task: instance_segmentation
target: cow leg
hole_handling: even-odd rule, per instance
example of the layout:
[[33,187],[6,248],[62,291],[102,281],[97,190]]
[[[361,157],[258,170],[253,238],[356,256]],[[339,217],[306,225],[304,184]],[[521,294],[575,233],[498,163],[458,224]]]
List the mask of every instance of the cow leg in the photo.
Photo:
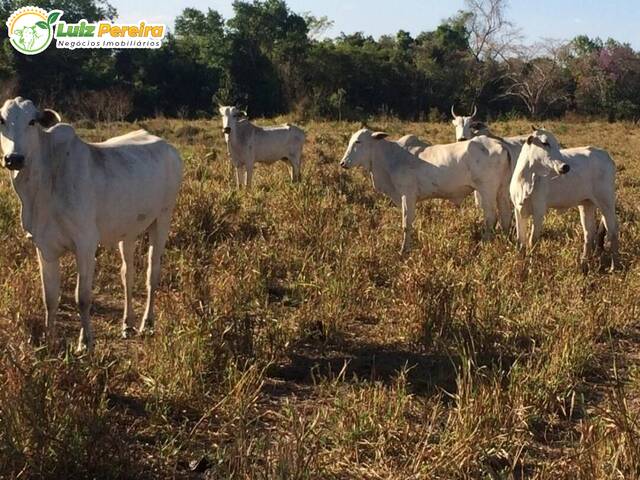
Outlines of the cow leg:
[[237,166],[235,167],[235,171],[236,185],[237,189],[241,189],[244,176],[244,168],[241,166]]
[[253,164],[251,164],[246,166],[246,168],[244,176],[244,184],[246,188],[247,189],[251,189],[253,172]]
[[402,219],[403,237],[403,241],[400,253],[403,254],[409,252],[412,246],[412,226],[415,216],[415,210],[416,202],[414,197],[409,198],[404,194],[401,201],[402,203]]
[[606,236],[609,247],[611,258],[611,271],[621,268],[619,257],[619,238],[618,225],[615,213],[615,206],[611,205],[601,209],[603,214],[603,219],[606,230]]
[[78,273],[76,292],[76,301],[80,313],[81,327],[77,350],[79,353],[85,350],[91,352],[94,347],[94,333],[91,325],[90,314],[92,299],[92,286],[95,268],[95,257],[96,245],[90,247],[86,247],[78,250],[76,254],[76,258]]
[[135,332],[134,324],[135,317],[133,305],[133,290],[135,271],[134,257],[135,247],[135,241],[119,241],[119,248],[122,260],[121,275],[125,296],[124,311],[122,325],[122,338],[130,338]]
[[485,192],[480,195],[481,207],[483,211],[484,219],[483,235],[482,240],[489,240],[493,237],[493,233],[497,220],[497,206],[496,195],[489,195]]
[[526,218],[522,214],[520,208],[515,208],[516,231],[518,240],[519,248],[526,249],[527,245],[528,237],[528,227]]
[[476,207],[477,207],[481,208],[482,204],[482,197],[479,191],[475,190],[474,193],[474,200]]
[[289,168],[291,180],[294,184],[301,180],[301,160],[298,155],[290,156],[290,168]]
[[588,260],[592,257],[597,230],[597,224],[595,214],[595,206],[592,202],[587,202],[578,206],[580,214],[580,216],[584,239],[583,250],[581,260],[581,266],[584,273],[588,270]]
[[170,222],[170,215],[165,218],[158,218],[152,225],[149,230],[149,246],[148,259],[147,282],[147,301],[144,315],[139,330],[142,333],[147,332],[153,335],[155,324],[154,306],[155,298],[155,292],[159,284],[161,269],[161,259],[167,241]]
[[55,340],[55,323],[59,304],[60,286],[60,271],[59,260],[51,261],[47,261],[43,256],[42,252],[38,249],[37,251],[40,268],[43,297],[46,312],[45,321],[45,333],[47,342],[51,348]]
[[540,237],[542,231],[544,215],[534,212],[532,216],[532,227],[530,236],[529,241],[529,248],[532,248],[536,244]]
[[508,185],[507,183],[506,187],[501,188],[497,199],[498,205],[498,209],[501,227],[503,231],[507,236],[509,235],[513,218],[513,209],[509,194]]

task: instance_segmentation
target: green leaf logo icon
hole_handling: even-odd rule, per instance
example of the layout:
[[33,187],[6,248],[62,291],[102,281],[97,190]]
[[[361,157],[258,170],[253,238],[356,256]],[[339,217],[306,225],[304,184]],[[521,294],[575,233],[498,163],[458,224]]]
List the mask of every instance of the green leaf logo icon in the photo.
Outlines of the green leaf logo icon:
[[50,25],[53,25],[58,19],[61,15],[62,12],[58,11],[54,11],[50,13],[47,19],[47,23]]

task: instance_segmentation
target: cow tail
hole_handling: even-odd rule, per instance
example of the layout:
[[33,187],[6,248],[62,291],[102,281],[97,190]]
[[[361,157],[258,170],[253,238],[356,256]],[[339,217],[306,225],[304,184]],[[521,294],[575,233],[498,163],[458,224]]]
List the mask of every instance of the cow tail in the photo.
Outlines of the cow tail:
[[607,230],[604,217],[602,217],[599,222],[598,229],[595,241],[597,251],[598,250],[603,252],[605,244],[605,239],[607,234]]

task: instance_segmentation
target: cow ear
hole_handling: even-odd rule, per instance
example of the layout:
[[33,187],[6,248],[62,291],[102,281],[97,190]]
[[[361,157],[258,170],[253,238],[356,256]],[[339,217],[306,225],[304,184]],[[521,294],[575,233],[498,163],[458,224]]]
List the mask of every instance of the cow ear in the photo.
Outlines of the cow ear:
[[486,124],[484,122],[478,121],[476,121],[471,124],[471,126],[472,128],[478,130],[482,129],[486,129],[488,128]]
[[53,110],[49,109],[45,109],[40,112],[37,119],[39,124],[45,128],[49,128],[55,125],[61,121],[61,117],[58,113]]
[[390,135],[384,132],[375,132],[371,135],[373,139],[380,140],[388,137]]
[[533,135],[528,137],[526,142],[529,146],[530,145],[532,144],[534,140],[534,136]]

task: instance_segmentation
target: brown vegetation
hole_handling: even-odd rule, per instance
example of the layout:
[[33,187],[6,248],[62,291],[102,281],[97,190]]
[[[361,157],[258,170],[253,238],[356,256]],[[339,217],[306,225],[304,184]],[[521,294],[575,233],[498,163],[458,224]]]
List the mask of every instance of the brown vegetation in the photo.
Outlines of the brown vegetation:
[[[500,235],[490,242],[480,242],[480,215],[470,199],[460,210],[438,200],[421,204],[416,220],[416,249],[405,259],[396,254],[401,240],[399,211],[375,191],[360,171],[341,172],[336,165],[356,124],[312,122],[302,126],[308,131],[302,184],[291,185],[284,165],[257,168],[254,191],[236,193],[218,122],[157,119],[138,125],[115,123],[79,131],[87,139],[98,140],[142,126],[178,145],[187,167],[166,256],[155,337],[120,340],[121,295],[118,252],[103,249],[99,254],[93,313],[97,332],[96,354],[89,358],[34,348],[28,341],[31,331],[40,328],[43,314],[35,255],[19,224],[17,200],[5,176],[0,191],[0,478],[202,478],[188,467],[191,460],[211,478],[619,479],[636,477],[640,471],[639,398],[640,231],[638,221],[640,135],[632,124],[574,123],[555,122],[546,125],[567,146],[591,144],[608,149],[618,164],[619,213],[624,270],[615,274],[579,273],[581,234],[577,212],[548,215],[541,244],[527,257],[518,253],[513,240]],[[74,266],[69,258],[65,263],[60,332],[71,346],[79,325],[72,298]],[[452,141],[450,124],[414,124],[382,119],[376,126],[398,136],[411,131],[435,142]],[[524,121],[494,124],[495,133],[518,134],[529,129]],[[139,315],[144,294],[142,272],[138,273],[136,295]]]

